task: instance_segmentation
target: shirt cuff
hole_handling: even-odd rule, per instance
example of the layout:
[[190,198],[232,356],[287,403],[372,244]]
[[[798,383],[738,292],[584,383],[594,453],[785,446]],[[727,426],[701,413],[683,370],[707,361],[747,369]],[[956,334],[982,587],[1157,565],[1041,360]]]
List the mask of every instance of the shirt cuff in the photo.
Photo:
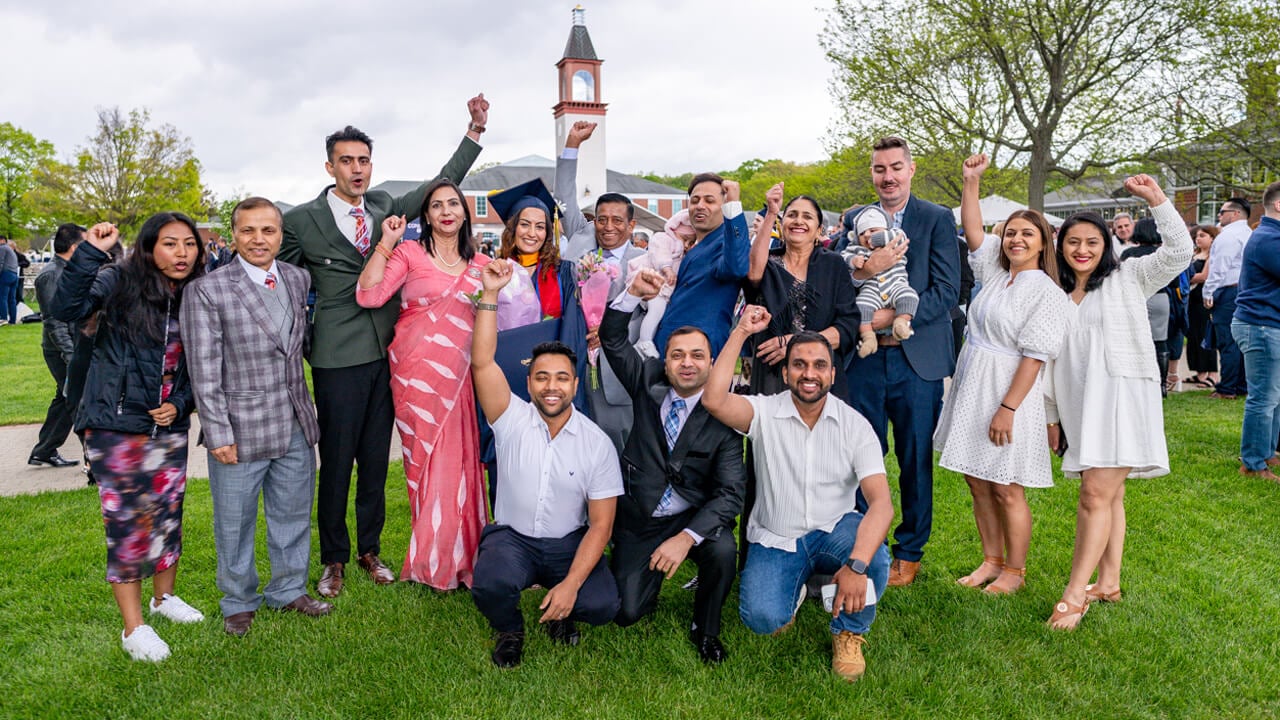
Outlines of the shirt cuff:
[[578,158],[579,148],[575,148],[565,147],[562,151],[561,158],[568,160],[575,160]]
[[642,299],[625,290],[617,295],[614,301],[610,304],[609,308],[626,313],[632,313],[639,305]]
[[704,538],[689,528],[685,528],[683,532],[689,535],[694,541],[694,547],[699,546],[703,542]]
[[741,201],[731,201],[725,203],[722,208],[722,214],[725,220],[727,221],[742,214],[743,210],[743,206]]
[[478,147],[482,147],[480,143],[472,138],[468,135],[464,134],[464,140],[470,142]]

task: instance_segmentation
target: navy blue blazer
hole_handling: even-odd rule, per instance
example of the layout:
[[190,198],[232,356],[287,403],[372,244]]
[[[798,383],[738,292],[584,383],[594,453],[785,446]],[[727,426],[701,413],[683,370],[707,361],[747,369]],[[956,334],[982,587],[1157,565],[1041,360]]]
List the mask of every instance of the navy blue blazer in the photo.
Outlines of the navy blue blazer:
[[[917,312],[912,321],[913,336],[902,342],[903,351],[913,371],[924,380],[940,380],[952,374],[955,367],[954,344],[951,325],[951,311],[958,303],[960,280],[960,263],[958,237],[953,212],[948,208],[923,200],[911,194],[905,209],[901,228],[910,240],[907,256],[909,282],[920,298]],[[857,382],[857,366],[861,360],[856,353],[849,353],[851,360],[848,370],[850,382]]]

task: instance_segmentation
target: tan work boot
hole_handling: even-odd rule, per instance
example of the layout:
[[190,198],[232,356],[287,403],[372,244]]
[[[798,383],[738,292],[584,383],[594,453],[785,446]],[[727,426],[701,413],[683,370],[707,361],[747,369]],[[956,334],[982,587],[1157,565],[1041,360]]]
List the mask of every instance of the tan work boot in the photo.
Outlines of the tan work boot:
[[842,631],[832,636],[832,671],[850,683],[856,681],[864,674],[866,667],[866,662],[862,651],[862,647],[866,641],[864,636],[847,631]]
[[891,563],[888,586],[895,587],[907,586],[913,583],[920,567],[920,562],[900,560],[895,558]]

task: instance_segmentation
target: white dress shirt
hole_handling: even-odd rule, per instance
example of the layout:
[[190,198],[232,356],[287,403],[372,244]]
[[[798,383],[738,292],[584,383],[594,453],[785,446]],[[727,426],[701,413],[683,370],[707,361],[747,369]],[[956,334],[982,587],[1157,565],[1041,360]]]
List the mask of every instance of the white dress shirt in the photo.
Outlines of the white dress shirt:
[[788,389],[778,394],[744,396],[755,411],[747,434],[754,446],[754,463],[757,479],[757,499],[747,526],[747,541],[794,553],[797,539],[815,530],[830,532],[844,515],[855,509],[856,493],[862,479],[885,472],[879,441],[869,422],[853,408],[832,395],[827,396],[821,415],[811,430],[801,418]]
[[570,409],[571,416],[555,438],[551,438],[546,423],[533,405],[512,394],[508,408],[492,425],[495,437],[496,457],[500,475],[494,512],[495,521],[531,538],[561,538],[586,525],[588,518],[587,502],[623,495],[621,472],[616,450],[606,434],[575,409]]
[[[366,209],[363,196],[359,199],[359,205],[352,205],[343,200],[336,195],[333,188],[330,188],[327,194],[327,200],[337,226],[342,235],[355,247],[357,222],[355,217],[351,215],[351,210],[357,207],[364,211],[366,224],[370,223],[371,219]],[[370,241],[372,242],[372,228],[370,224]]]
[[1230,223],[1222,228],[1218,236],[1211,245],[1209,261],[1209,271],[1203,286],[1203,295],[1212,300],[1214,292],[1220,289],[1238,284],[1241,268],[1243,251],[1252,232],[1247,222],[1243,219]]
[[270,268],[266,270],[261,269],[245,260],[243,256],[237,255],[235,256],[245,271],[251,281],[255,284],[265,286],[268,272],[273,276],[276,283],[276,290],[284,290],[283,280],[282,276],[278,269],[276,261],[273,258]]

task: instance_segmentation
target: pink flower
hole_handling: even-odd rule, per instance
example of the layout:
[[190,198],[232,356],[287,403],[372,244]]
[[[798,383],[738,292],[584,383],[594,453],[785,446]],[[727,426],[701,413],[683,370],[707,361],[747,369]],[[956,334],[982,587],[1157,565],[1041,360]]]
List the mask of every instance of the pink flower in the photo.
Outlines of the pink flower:
[[99,486],[100,501],[105,512],[112,513],[119,511],[121,506],[121,497],[118,491],[112,489]]

